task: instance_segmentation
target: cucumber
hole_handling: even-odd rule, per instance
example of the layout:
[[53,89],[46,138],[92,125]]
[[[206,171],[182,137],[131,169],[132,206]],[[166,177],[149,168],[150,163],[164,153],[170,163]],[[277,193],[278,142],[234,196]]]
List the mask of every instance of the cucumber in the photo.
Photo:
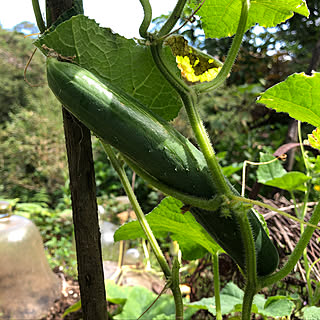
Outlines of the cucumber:
[[[123,154],[130,166],[150,182],[159,181],[157,187],[162,191],[170,194],[167,189],[176,190],[182,194],[209,200],[214,198],[219,192],[216,188],[211,178],[203,155],[192,143],[161,118],[148,110],[138,101],[112,85],[100,80],[90,72],[74,64],[64,62],[60,62],[53,58],[47,58],[47,77],[49,87],[66,109],[82,122],[98,137],[105,143],[110,144]],[[231,214],[228,218],[220,212],[215,212],[198,208],[192,207],[190,211],[196,219],[241,268],[245,268],[245,260],[241,237],[234,211],[230,210]],[[262,226],[254,211],[249,209],[248,215],[255,240],[258,275],[262,276],[272,273],[278,265],[278,256],[277,251]]]

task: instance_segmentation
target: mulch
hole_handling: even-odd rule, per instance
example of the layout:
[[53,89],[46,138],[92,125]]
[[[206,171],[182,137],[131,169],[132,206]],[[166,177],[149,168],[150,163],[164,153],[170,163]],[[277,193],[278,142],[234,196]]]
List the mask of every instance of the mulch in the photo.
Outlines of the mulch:
[[[277,213],[263,208],[258,208],[259,212],[262,213],[268,225],[270,236],[275,244],[276,244],[280,255],[280,260],[282,264],[286,261],[288,256],[294,249],[301,235],[300,223]],[[295,217],[294,204],[279,194],[276,194],[273,200],[263,199],[263,202],[279,209]],[[307,257],[310,265],[320,257],[320,249],[319,245],[320,235],[320,230],[314,230],[313,236],[307,248]],[[300,261],[295,267],[294,272],[298,272],[301,276],[301,281],[306,282],[306,273]],[[311,274],[314,279],[319,282],[320,280],[320,262],[317,262],[312,270]],[[308,221],[317,203],[315,202],[308,202],[307,211],[305,221]]]
[[57,269],[53,271],[55,271],[61,280],[62,285],[61,286],[61,292],[60,299],[56,301],[49,311],[46,317],[45,317],[40,320],[62,320],[60,319],[69,320],[82,319],[82,311],[80,310],[69,314],[63,318],[62,317],[67,308],[73,305],[80,300],[80,291],[78,281],[70,277],[66,277],[63,272],[62,272]]

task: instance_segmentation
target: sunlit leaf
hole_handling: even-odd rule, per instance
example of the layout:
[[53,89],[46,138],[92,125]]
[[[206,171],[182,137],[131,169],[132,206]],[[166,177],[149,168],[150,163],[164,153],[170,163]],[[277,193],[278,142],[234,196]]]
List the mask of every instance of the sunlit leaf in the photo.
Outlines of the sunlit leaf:
[[290,76],[284,81],[272,87],[262,94],[258,102],[264,104],[268,107],[274,109],[278,112],[286,112],[293,118],[313,125],[320,128],[320,73],[315,73],[311,76],[305,75],[303,72],[298,74],[294,74]]
[[288,172],[282,176],[268,181],[264,182],[264,184],[282,189],[289,191],[299,190],[300,191],[305,191],[306,189],[305,185],[303,184],[312,178],[310,177],[305,175],[304,173],[295,171],[290,171],[292,172]]
[[[201,18],[202,25],[207,38],[218,38],[232,36],[236,31],[240,17],[242,0],[206,0],[199,11],[197,13]],[[303,0],[252,0],[251,3],[248,18],[247,29],[257,24],[264,27],[272,27],[292,17],[294,13],[297,13],[309,17],[309,11],[306,2]],[[197,0],[199,1],[193,1],[193,7],[195,8],[203,1]]]
[[[173,240],[178,241],[183,257],[188,260],[200,258],[208,251],[214,253],[218,250],[222,250],[209,235],[196,221],[190,212],[182,213],[183,203],[175,198],[167,197],[150,213],[145,216],[152,230],[156,237],[166,237],[169,233]],[[114,237],[115,241],[133,239],[141,237],[146,237],[138,221],[133,221],[121,226],[116,232]]]
[[[291,297],[281,296],[270,297],[267,301],[262,294],[258,294],[254,296],[254,298],[251,312],[276,319],[283,317],[290,317],[293,311],[294,305]],[[243,300],[244,292],[238,286],[231,282],[229,282],[221,291],[220,295],[221,305],[221,309],[222,315],[227,315],[233,312],[241,312]],[[208,298],[204,298],[199,301],[186,304],[193,308],[208,310],[211,314],[216,315],[215,300],[213,296]],[[228,319],[232,319],[229,316]]]

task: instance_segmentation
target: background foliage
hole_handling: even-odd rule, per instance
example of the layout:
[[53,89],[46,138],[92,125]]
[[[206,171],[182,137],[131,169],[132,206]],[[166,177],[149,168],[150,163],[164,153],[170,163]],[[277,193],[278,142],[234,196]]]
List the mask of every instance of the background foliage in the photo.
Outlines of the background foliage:
[[39,85],[39,87],[30,87],[24,80],[23,70],[33,50],[32,39],[24,39],[22,34],[17,32],[10,32],[0,29],[0,53],[2,57],[0,61],[0,106],[0,124],[1,128],[0,135],[0,192],[10,198],[19,197],[23,201],[44,201],[52,204],[61,194],[60,187],[64,182],[66,174],[66,161],[64,153],[64,143],[61,122],[61,113],[57,108],[58,104],[46,85],[45,75],[43,72],[45,60],[39,55],[35,56],[27,72],[27,78],[30,83]]

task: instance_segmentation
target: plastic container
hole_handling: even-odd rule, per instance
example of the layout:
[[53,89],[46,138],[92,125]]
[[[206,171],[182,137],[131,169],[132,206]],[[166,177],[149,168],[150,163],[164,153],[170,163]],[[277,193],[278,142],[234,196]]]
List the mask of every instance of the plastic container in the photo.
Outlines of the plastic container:
[[9,203],[5,202],[0,202],[0,257],[1,261],[0,266],[0,319],[33,319],[39,319],[45,316],[56,299],[60,298],[60,281],[50,268],[46,258],[41,236],[37,228],[32,221],[21,216],[11,215],[11,208]]
[[101,239],[102,255],[104,261],[118,261],[119,255],[119,246],[120,246],[119,242],[114,242],[114,234],[115,232],[118,228],[118,226],[112,223],[105,221],[101,221],[100,224]]

